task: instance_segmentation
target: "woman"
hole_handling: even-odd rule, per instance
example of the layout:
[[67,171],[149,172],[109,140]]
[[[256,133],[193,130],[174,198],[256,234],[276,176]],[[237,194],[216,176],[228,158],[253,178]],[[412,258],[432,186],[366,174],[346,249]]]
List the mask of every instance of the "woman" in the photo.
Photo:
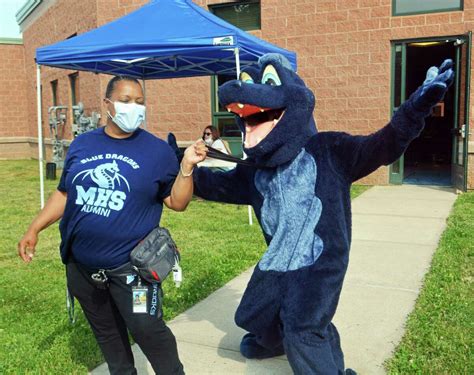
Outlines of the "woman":
[[224,142],[220,137],[219,130],[211,125],[209,125],[204,129],[202,138],[206,145],[210,146],[226,154],[230,154],[230,152],[227,146]]
[[[206,157],[206,148],[201,140],[188,148],[179,167],[174,153],[166,143],[139,127],[145,119],[145,106],[142,87],[136,79],[124,77],[114,77],[108,84],[104,101],[108,109],[106,126],[79,136],[71,144],[57,190],[52,194],[45,207],[33,221],[18,245],[19,256],[27,263],[32,260],[39,232],[61,218],[60,228],[61,238],[61,257],[66,266],[67,285],[70,292],[79,301],[94,333],[112,374],[137,374],[127,332],[127,328],[158,374],[184,374],[183,367],[178,357],[176,341],[173,335],[162,319],[161,306],[162,291],[159,284],[148,284],[143,280],[139,280],[132,271],[129,261],[130,252],[160,221],[163,204],[176,211],[183,211],[191,199],[193,191],[192,172],[195,165]],[[147,302],[147,307],[134,308],[134,296],[140,286],[140,299]],[[105,282],[99,285],[90,277],[94,274],[104,275]]]
[[[206,145],[218,150],[226,154],[231,154],[231,153],[226,142],[221,139],[218,129],[210,125],[204,129],[203,133],[202,138]],[[207,159],[199,163],[198,167],[207,167],[212,168],[216,170],[226,171],[235,168],[236,164],[232,162],[218,160],[211,158],[207,158]]]

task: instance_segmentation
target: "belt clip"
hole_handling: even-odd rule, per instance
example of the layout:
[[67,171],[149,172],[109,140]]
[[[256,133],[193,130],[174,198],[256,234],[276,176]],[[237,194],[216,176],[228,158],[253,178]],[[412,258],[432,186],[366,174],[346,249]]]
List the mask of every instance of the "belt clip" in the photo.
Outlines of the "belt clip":
[[92,274],[91,277],[92,279],[100,289],[107,289],[108,283],[108,278],[104,269],[101,269],[97,272]]

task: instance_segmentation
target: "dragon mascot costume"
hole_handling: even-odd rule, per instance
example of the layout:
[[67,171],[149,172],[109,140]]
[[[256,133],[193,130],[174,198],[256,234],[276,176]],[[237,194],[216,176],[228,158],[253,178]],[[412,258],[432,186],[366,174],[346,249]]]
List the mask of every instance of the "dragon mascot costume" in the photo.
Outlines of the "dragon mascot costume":
[[200,168],[194,172],[195,194],[207,200],[252,206],[260,223],[268,248],[255,268],[235,315],[236,324],[249,332],[241,340],[240,350],[244,357],[261,359],[286,354],[295,374],[342,374],[346,371],[338,333],[332,321],[336,310],[348,263],[351,238],[351,213],[350,188],[352,183],[376,170],[379,166],[391,164],[403,154],[410,142],[418,136],[424,127],[424,119],[443,97],[454,78],[451,60],[447,60],[438,68],[429,68],[424,84],[398,109],[389,123],[377,132],[366,136],[354,136],[339,132],[318,132],[312,116],[316,98],[282,55],[268,54],[259,59],[259,68],[249,68],[241,73],[240,79],[227,82],[219,88],[219,101],[236,115],[236,120],[244,136],[244,151],[254,166],[240,165],[228,172],[214,172],[206,168]]

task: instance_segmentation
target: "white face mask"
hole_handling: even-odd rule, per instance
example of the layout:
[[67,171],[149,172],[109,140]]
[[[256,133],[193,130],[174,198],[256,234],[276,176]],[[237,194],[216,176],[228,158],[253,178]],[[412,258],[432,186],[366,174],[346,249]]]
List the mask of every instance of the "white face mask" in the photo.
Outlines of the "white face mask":
[[142,124],[145,119],[146,109],[144,105],[140,105],[135,103],[124,103],[116,101],[117,102],[113,102],[116,114],[112,117],[110,113],[111,112],[107,112],[108,115],[115,124],[122,130],[127,133],[132,133]]
[[211,146],[213,142],[212,136],[205,136],[204,141],[206,145]]

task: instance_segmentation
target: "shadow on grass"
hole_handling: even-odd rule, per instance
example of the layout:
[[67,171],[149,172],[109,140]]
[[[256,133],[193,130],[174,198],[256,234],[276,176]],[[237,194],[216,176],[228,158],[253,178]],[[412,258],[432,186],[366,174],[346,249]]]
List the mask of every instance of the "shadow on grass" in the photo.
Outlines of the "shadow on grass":
[[69,355],[72,362],[76,364],[81,368],[91,370],[96,367],[104,361],[103,357],[90,328],[81,311],[75,324],[72,324],[67,320],[57,325],[55,329],[38,343],[38,350],[42,352],[46,352],[51,350],[56,345],[56,341],[62,337],[67,336],[69,341]]
[[83,324],[79,324],[77,322],[74,324],[67,323],[62,326],[68,331],[69,337],[69,344],[71,356],[71,360],[75,363],[88,369],[90,371],[105,361],[104,360],[97,343],[87,322],[83,322]]

